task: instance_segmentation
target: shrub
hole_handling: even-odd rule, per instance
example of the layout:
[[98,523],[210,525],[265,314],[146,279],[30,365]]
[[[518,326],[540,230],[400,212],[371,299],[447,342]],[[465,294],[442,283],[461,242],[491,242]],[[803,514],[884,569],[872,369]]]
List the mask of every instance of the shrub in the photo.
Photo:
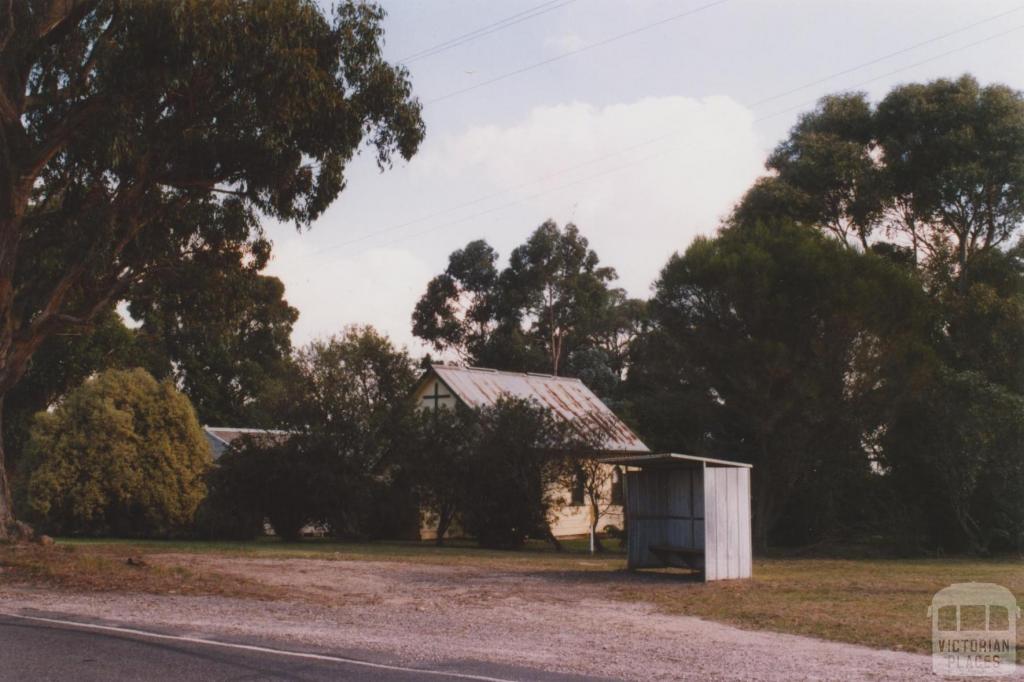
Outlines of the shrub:
[[168,381],[158,382],[143,369],[105,371],[75,388],[55,410],[35,415],[27,450],[27,514],[42,529],[52,533],[133,536],[171,536],[186,533],[206,492],[204,477],[210,465],[210,452],[189,400]]
[[529,537],[548,536],[548,518],[553,502],[549,494],[555,475],[555,461],[550,454],[563,439],[563,428],[548,410],[528,401],[516,399],[502,399],[494,406],[480,410],[477,426],[467,436],[473,439],[469,457],[463,470],[451,472],[460,479],[460,516],[463,528],[483,546],[494,548],[517,548]]
[[302,528],[312,522],[322,520],[324,515],[322,498],[329,486],[327,465],[322,450],[311,440],[299,434],[286,439],[244,437],[235,442],[221,457],[210,477],[211,496],[207,502],[210,530],[225,539],[236,533],[242,538],[251,537],[261,531],[262,519],[267,519],[278,536],[287,541],[299,540]]

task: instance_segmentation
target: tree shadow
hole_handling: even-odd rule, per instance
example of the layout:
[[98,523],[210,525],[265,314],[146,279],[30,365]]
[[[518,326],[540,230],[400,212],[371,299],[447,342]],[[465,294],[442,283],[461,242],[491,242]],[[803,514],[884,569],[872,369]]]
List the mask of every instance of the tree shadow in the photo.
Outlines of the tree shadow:
[[625,568],[611,571],[588,570],[529,571],[521,574],[552,583],[616,586],[669,585],[705,584],[701,572],[688,569],[665,568],[630,570]]

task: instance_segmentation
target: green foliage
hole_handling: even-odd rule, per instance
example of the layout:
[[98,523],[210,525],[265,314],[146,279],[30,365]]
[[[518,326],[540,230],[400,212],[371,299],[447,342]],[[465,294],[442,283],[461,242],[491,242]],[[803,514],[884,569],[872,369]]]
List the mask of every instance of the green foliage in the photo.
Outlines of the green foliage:
[[447,531],[457,522],[464,531],[486,547],[510,549],[521,546],[528,537],[548,537],[548,515],[556,504],[552,491],[563,469],[560,453],[566,449],[571,440],[568,427],[545,408],[523,399],[502,398],[493,406],[480,409],[470,409],[460,405],[455,409],[422,410],[413,415],[407,450],[410,478],[415,481],[415,492],[429,520],[437,524],[438,544],[443,543]]
[[[401,537],[418,528],[418,509],[406,471],[404,446],[407,442],[411,407],[409,395],[416,376],[411,359],[371,327],[351,327],[339,336],[313,342],[295,354],[280,410],[290,437],[245,439],[219,459],[211,481],[212,497],[209,507],[210,531],[230,538],[233,528],[252,529],[251,519],[267,517],[279,536],[295,540],[306,523],[325,524],[335,536],[350,538]],[[241,510],[237,518],[232,510]]]
[[553,502],[550,495],[550,485],[555,479],[554,462],[551,453],[560,449],[565,438],[564,426],[547,409],[524,400],[502,398],[494,406],[479,410],[477,421],[469,435],[474,436],[463,470],[450,472],[461,481],[459,518],[465,531],[476,538],[483,547],[511,549],[522,546],[527,537],[543,537],[547,535],[548,518]]
[[251,465],[239,456],[240,442],[238,447],[227,449],[211,468],[206,479],[208,493],[196,512],[195,535],[201,539],[232,540],[252,540],[264,533],[264,521],[267,517],[261,492],[272,480],[265,477],[275,472],[265,470],[266,463],[262,461]]
[[370,326],[351,326],[338,336],[312,342],[297,352],[295,358],[294,411],[291,416],[293,426],[329,433],[345,433],[349,438],[360,441],[364,449],[383,444],[383,426],[406,408],[409,401],[409,392],[417,377],[412,360],[404,350],[396,349],[390,340]]
[[962,277],[958,287],[945,291],[940,299],[946,321],[947,335],[944,346],[951,365],[957,369],[979,372],[992,382],[1024,396],[1024,314],[1024,239],[1007,251],[995,250],[976,256],[969,271]]
[[861,441],[864,433],[878,427],[880,416],[874,401],[889,364],[918,350],[915,341],[927,328],[928,317],[922,315],[923,296],[906,272],[874,255],[853,252],[807,228],[782,220],[770,223],[727,228],[714,239],[697,238],[683,256],[672,257],[660,276],[651,306],[654,331],[645,339],[630,377],[634,406],[642,431],[656,447],[692,450],[754,463],[754,532],[762,546],[782,515],[787,501],[801,485],[831,485],[827,480],[841,471],[864,478],[869,472]]
[[[610,286],[616,277],[614,269],[600,266],[599,258],[572,223],[562,229],[548,220],[510,254],[509,266],[499,272],[495,265],[499,255],[484,241],[475,241],[451,254],[447,270],[430,281],[413,314],[413,332],[440,351],[453,350],[469,363],[503,369],[544,371],[556,374],[575,371],[575,361],[583,368],[597,371],[595,377],[605,382],[604,372],[620,379],[625,370],[625,341],[635,332],[642,303],[627,299],[623,291]],[[596,369],[593,349],[604,352],[604,368]]]
[[290,412],[290,427],[308,434],[315,443],[314,450],[323,449],[328,480],[319,484],[328,486],[323,519],[335,535],[345,537],[370,537],[403,535],[418,524],[418,513],[409,491],[411,483],[403,474],[404,454],[401,449],[411,408],[410,393],[417,376],[411,359],[405,351],[396,349],[388,338],[371,327],[350,327],[341,336],[311,343],[296,354],[297,380],[292,389],[294,410]]
[[[1002,85],[983,86],[966,77],[896,87],[875,107],[863,93],[826,97],[796,125],[767,161],[773,175],[759,180],[738,205],[720,239],[696,245],[666,268],[655,300],[657,327],[636,352],[630,381],[636,409],[657,442],[679,441],[711,447],[761,463],[754,489],[788,496],[774,529],[775,538],[798,543],[865,532],[897,533],[910,545],[981,551],[1017,546],[1020,541],[1019,485],[1022,462],[1019,406],[1024,390],[1024,271],[1021,254],[1021,227],[1024,222],[1024,95]],[[753,257],[764,226],[788,223],[828,236],[853,257],[823,253],[811,260],[796,256],[805,248],[791,243],[792,256]],[[790,451],[784,462],[750,450],[760,439],[757,425]],[[729,250],[735,263],[750,273],[746,282],[729,274],[719,254]],[[760,399],[744,405],[719,387],[732,384]],[[677,293],[677,319],[666,317],[665,294]],[[713,340],[723,352],[704,353],[700,338]],[[717,275],[694,263],[722,261]],[[730,324],[708,323],[707,308]],[[750,253],[743,255],[734,235],[748,243]],[[744,424],[760,414],[763,424]]]
[[141,323],[136,332],[139,345],[144,349],[147,368],[157,376],[171,376],[191,400],[203,423],[265,427],[274,426],[276,419],[268,404],[284,379],[291,348],[290,333],[299,313],[284,300],[284,285],[279,279],[261,274],[269,256],[269,243],[235,243],[216,244],[183,258],[175,266],[148,278],[132,291],[128,313]]
[[418,410],[412,415],[406,450],[408,471],[414,483],[413,489],[419,502],[430,521],[436,523],[438,544],[443,544],[446,535],[461,510],[468,491],[475,484],[469,464],[473,459],[480,433],[477,413],[459,403],[455,409]]
[[881,440],[884,464],[889,468],[902,503],[901,528],[904,532],[922,534],[911,541],[958,551],[1020,550],[1024,545],[1024,466],[1024,397],[992,383],[976,373],[941,370],[895,413]]
[[39,413],[31,432],[26,465],[28,511],[41,527],[62,534],[107,534],[131,536],[171,536],[186,533],[206,492],[203,480],[210,463],[210,453],[189,401],[168,382],[159,383],[143,370],[107,370],[72,391],[54,411]]
[[[140,298],[160,286],[161,274],[182,263],[216,263],[214,254],[235,251],[258,262],[267,258],[259,221],[266,216],[307,226],[323,213],[345,187],[347,166],[360,150],[371,148],[382,168],[396,155],[410,159],[423,139],[424,128],[406,69],[383,61],[383,9],[365,2],[341,2],[328,14],[313,0],[152,2],[146,1],[55,3],[32,0],[9,5],[0,49],[0,117],[0,243],[8,245],[0,271],[0,397],[18,383],[43,340],[58,332],[86,327],[120,301],[130,300],[146,310],[149,323],[166,333],[168,322]],[[224,378],[254,387],[264,382],[259,373],[220,357],[214,370]],[[195,334],[184,324],[166,338],[181,351],[171,362],[191,360]],[[289,311],[275,305],[261,321],[273,336],[289,325]],[[0,537],[6,534],[12,518],[0,459]],[[193,384],[205,412],[223,412],[227,400]],[[226,310],[225,335],[238,330],[239,316]],[[283,349],[277,340],[269,343],[271,355]],[[202,381],[193,370],[185,383]]]
[[58,334],[48,338],[34,355],[25,375],[9,394],[3,409],[4,443],[9,467],[16,474],[34,414],[55,405],[68,391],[94,373],[110,368],[144,367],[158,378],[171,377],[194,405],[201,423],[252,426],[274,426],[278,418],[274,410],[288,366],[291,327],[298,313],[283,300],[284,287],[279,280],[259,274],[263,262],[242,263],[243,251],[227,249],[193,258],[152,278],[135,290],[129,312],[142,324],[130,330],[112,308],[101,314],[90,328]]
[[56,335],[48,338],[36,353],[23,379],[11,390],[3,404],[3,441],[9,468],[16,475],[27,444],[32,423],[36,414],[53,406],[65,395],[95,373],[111,368],[137,367],[143,362],[144,354],[135,335],[113,309],[100,313],[92,330]]
[[783,215],[827,231],[845,243],[866,250],[886,239],[921,266],[931,289],[949,286],[978,256],[1011,244],[1024,216],[1024,95],[1003,85],[981,86],[970,75],[954,80],[941,79],[929,83],[903,85],[894,89],[874,108],[863,93],[824,97],[816,110],[803,116],[766,164],[776,174],[757,183],[737,208],[735,219],[741,221]]
[[262,530],[262,521],[266,517],[278,536],[287,541],[300,540],[302,528],[310,523],[323,521],[328,494],[344,495],[344,489],[333,490],[331,454],[321,441],[298,435],[281,437],[243,437],[220,457],[210,478],[211,495],[204,511],[207,525],[203,530],[215,537],[226,539],[249,539]]

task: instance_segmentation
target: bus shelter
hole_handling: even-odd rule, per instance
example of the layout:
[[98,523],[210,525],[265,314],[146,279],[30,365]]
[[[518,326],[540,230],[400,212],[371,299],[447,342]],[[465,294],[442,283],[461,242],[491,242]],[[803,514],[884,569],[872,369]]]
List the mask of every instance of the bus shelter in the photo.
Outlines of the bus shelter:
[[674,453],[611,456],[601,461],[625,468],[625,510],[629,569],[663,566],[686,566],[700,571],[705,581],[746,578],[752,575],[752,551],[750,485],[751,464]]

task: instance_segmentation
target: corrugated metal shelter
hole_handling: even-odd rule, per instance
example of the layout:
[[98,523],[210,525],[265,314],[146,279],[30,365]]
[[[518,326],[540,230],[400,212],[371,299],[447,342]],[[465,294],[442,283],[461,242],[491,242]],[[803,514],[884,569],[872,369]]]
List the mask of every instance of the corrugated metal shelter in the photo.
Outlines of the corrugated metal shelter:
[[532,373],[516,373],[482,368],[435,364],[424,374],[414,392],[414,397],[421,406],[432,408],[442,406],[452,408],[457,400],[472,408],[494,405],[503,396],[532,400],[550,409],[558,416],[572,423],[585,432],[600,434],[603,441],[602,450],[606,452],[646,453],[651,451],[580,379]]
[[625,511],[628,542],[628,565],[630,569],[670,565],[685,565],[702,571],[706,581],[752,577],[752,552],[750,486],[751,465],[723,460],[670,453],[612,457],[603,459],[605,463],[626,467],[625,482]]

